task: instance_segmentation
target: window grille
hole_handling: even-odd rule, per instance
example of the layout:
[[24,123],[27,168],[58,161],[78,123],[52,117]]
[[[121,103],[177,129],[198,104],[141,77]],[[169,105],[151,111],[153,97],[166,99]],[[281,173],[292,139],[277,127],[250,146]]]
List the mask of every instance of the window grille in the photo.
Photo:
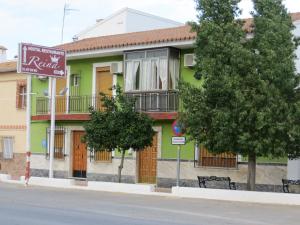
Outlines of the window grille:
[[3,159],[13,159],[14,145],[14,137],[1,137],[0,142],[1,140],[1,147],[2,155]]
[[[66,129],[63,127],[56,127],[55,129],[54,148],[54,158],[57,159],[64,159],[64,158],[66,155],[65,143],[65,139]],[[47,149],[46,156],[47,158],[50,156],[50,128],[47,128],[47,141]]]

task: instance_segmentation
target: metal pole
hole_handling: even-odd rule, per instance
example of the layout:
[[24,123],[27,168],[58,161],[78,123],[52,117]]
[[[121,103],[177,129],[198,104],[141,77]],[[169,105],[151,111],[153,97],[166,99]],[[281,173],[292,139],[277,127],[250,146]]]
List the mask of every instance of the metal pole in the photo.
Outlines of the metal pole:
[[176,184],[178,184],[175,186],[179,187],[180,186],[179,181],[180,183],[180,157],[181,149],[181,145],[178,145],[177,150],[177,180]]
[[31,148],[30,150],[31,142],[30,144],[31,138],[31,75],[27,75],[27,84],[26,103],[26,164],[25,179],[25,183],[27,186],[29,181],[30,175],[30,164]]
[[56,86],[56,78],[51,77],[50,80],[51,78],[51,118],[50,137],[50,150],[49,171],[49,178],[53,178],[53,169],[54,151],[54,147],[55,129],[55,106]]

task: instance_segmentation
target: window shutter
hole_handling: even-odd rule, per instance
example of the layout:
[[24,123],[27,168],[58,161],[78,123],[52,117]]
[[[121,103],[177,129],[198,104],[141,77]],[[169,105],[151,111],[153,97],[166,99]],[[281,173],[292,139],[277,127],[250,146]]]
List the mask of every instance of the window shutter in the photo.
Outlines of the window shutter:
[[11,137],[4,137],[3,140],[3,158],[6,159],[12,159],[13,157],[13,138]]

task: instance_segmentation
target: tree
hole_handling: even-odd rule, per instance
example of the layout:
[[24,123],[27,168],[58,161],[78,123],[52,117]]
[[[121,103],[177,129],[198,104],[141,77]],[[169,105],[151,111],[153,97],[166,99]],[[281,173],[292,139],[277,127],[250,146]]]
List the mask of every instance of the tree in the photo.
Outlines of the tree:
[[299,106],[299,98],[296,97],[294,89],[297,85],[298,80],[295,72],[294,57],[295,43],[292,38],[291,32],[293,28],[291,20],[280,0],[255,0],[254,38],[247,38],[247,34],[243,27],[243,21],[236,19],[241,13],[238,7],[239,0],[228,0],[224,1],[212,0],[196,0],[199,13],[199,24],[192,24],[193,29],[197,31],[197,36],[195,53],[197,60],[195,77],[203,79],[203,85],[199,88],[187,83],[182,83],[180,89],[184,110],[181,119],[187,130],[187,134],[213,152],[220,153],[228,150],[248,157],[248,167],[247,190],[255,190],[256,158],[260,156],[269,156],[278,157],[288,154],[292,157],[299,154],[300,135]]
[[130,149],[137,151],[141,150],[148,146],[152,146],[152,139],[154,135],[154,131],[152,128],[153,121],[145,114],[136,112],[134,108],[135,102],[133,98],[130,98],[124,95],[121,88],[117,85],[116,92],[116,97],[114,98],[101,93],[104,109],[104,111],[99,111],[92,108],[90,110],[90,115],[91,119],[85,123],[84,127],[86,132],[84,139],[89,149],[97,151],[112,151],[117,150],[121,152],[121,161],[118,170],[118,182],[121,183],[121,174],[124,164],[125,152]]

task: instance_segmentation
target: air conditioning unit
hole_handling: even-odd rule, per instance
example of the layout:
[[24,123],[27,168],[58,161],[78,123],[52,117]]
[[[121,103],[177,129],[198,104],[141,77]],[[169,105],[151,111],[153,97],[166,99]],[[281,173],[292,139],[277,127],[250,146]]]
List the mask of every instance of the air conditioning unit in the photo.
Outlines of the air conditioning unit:
[[195,54],[184,54],[184,67],[191,67],[195,66],[196,62],[195,59]]
[[123,66],[122,62],[113,62],[112,64],[111,62],[110,73],[113,74],[122,74],[123,72]]
[[46,76],[40,76],[42,75],[36,77],[41,81],[45,81],[49,78]]

